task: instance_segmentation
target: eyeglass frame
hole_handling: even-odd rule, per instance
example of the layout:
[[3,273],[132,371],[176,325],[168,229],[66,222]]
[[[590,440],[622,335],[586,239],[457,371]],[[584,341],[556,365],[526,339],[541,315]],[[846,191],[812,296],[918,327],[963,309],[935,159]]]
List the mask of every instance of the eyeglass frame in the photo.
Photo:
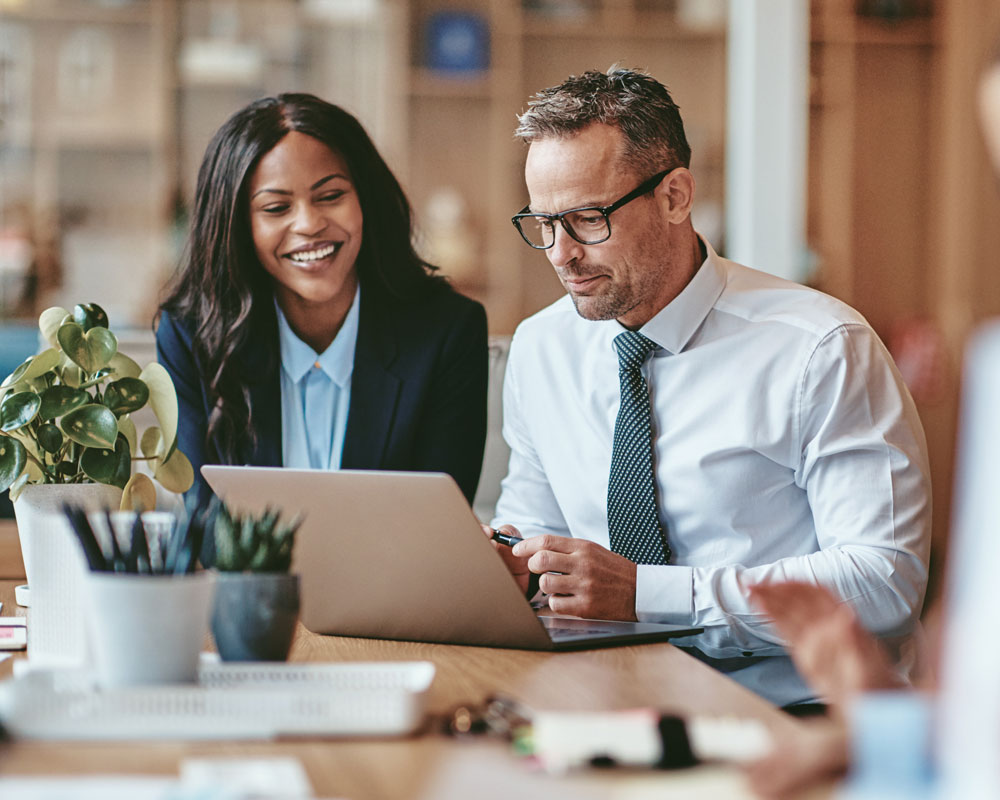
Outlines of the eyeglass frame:
[[[670,174],[679,167],[673,167],[653,175],[634,189],[607,206],[588,206],[578,207],[554,214],[534,213],[529,211],[530,203],[512,217],[511,221],[525,242],[534,249],[543,250],[551,249],[555,243],[555,223],[559,222],[567,234],[575,241],[585,246],[599,244],[609,240],[612,234],[610,214],[635,199],[651,192]],[[607,235],[595,241],[583,241],[565,220],[566,215],[582,212],[583,211],[597,211],[604,217],[607,228]],[[552,226],[553,232],[552,241],[547,245],[536,245],[530,241],[521,227],[520,220],[527,217],[542,218]]]

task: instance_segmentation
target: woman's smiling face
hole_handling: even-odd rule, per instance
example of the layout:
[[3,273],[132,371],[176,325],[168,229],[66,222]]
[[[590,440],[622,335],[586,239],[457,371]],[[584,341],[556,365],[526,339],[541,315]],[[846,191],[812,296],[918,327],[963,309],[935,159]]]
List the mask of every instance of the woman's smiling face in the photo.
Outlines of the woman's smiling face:
[[252,236],[256,253],[261,264],[274,280],[278,303],[290,320],[304,314],[332,314],[335,319],[341,320],[353,301],[357,283],[356,261],[362,242],[363,217],[359,199],[346,163],[340,155],[312,136],[292,131],[260,159],[249,180],[249,211]]

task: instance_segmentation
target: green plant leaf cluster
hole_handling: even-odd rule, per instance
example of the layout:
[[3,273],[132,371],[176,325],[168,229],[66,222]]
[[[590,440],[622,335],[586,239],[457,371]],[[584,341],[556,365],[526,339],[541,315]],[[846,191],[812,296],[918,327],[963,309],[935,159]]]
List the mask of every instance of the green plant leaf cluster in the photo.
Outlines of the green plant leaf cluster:
[[233,515],[223,503],[215,517],[214,530],[216,550],[215,567],[221,571],[232,572],[254,572],[287,573],[290,568],[295,535],[302,518],[297,518],[287,525],[280,524],[281,511],[269,509],[259,516],[251,514]]
[[[179,575],[194,572],[197,566],[203,541],[217,512],[218,501],[213,501],[182,516],[170,537],[161,541],[150,541],[141,516],[138,512],[131,531],[129,548],[124,551],[113,532],[106,549],[102,547],[90,524],[86,512],[80,507],[67,504],[63,510],[82,547],[91,571],[149,575]],[[114,528],[109,514],[108,530],[112,532]],[[159,558],[151,557],[154,549]]]
[[[168,373],[154,362],[142,369],[131,359],[118,351],[118,339],[110,329],[106,312],[96,303],[77,304],[71,312],[59,307],[49,308],[39,316],[39,329],[51,347],[21,363],[0,385],[0,492],[10,488],[11,499],[16,499],[26,484],[95,482],[119,486],[123,489],[122,508],[154,508],[156,491],[147,475],[132,472],[133,461],[148,461],[155,479],[169,491],[184,492],[193,484],[193,468],[185,455],[176,448],[178,409],[176,393]],[[159,424],[146,430],[140,440],[131,414],[149,405]]]

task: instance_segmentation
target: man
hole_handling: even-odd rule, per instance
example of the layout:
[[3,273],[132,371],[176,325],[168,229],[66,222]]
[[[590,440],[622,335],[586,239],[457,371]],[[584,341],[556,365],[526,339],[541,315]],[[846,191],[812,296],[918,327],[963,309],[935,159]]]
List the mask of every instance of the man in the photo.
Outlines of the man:
[[527,541],[498,550],[526,592],[533,574],[555,612],[594,618],[634,619],[702,626],[706,633],[683,642],[697,655],[782,706],[812,698],[787,658],[780,636],[748,598],[747,585],[794,578],[826,585],[852,604],[866,628],[887,637],[906,637],[918,617],[925,591],[929,550],[930,490],[925,440],[913,403],[881,342],[860,315],[829,296],[722,259],[693,229],[690,213],[696,189],[681,117],[666,88],[645,73],[612,68],[607,74],[588,72],[537,94],[520,120],[517,136],[529,145],[525,173],[530,204],[513,219],[528,244],[545,251],[569,295],[520,324],[512,342],[504,388],[504,434],[513,452],[494,521]]

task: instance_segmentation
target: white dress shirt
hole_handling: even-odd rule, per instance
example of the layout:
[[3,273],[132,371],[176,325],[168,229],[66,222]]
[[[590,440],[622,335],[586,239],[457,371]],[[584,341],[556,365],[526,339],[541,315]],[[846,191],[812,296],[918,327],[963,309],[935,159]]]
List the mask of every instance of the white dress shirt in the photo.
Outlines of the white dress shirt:
[[346,430],[351,390],[351,381],[358,332],[360,289],[359,284],[352,304],[336,337],[322,354],[317,354],[311,347],[296,336],[276,301],[281,362],[280,379],[282,419],[282,447],[283,467],[339,469]]
[[[676,642],[694,647],[744,684],[782,705],[812,697],[796,676],[774,629],[748,600],[747,587],[758,582],[794,579],[823,583],[851,603],[866,627],[886,637],[906,637],[917,621],[926,585],[930,535],[930,481],[925,439],[913,402],[884,346],[860,314],[829,296],[720,258],[706,243],[708,256],[684,291],[639,330],[660,347],[644,365],[654,416],[655,466],[660,516],[673,554],[670,565],[637,567],[636,613],[639,620],[703,626],[706,633]],[[504,434],[512,452],[493,524],[513,523],[527,536],[549,533],[582,537],[609,548],[606,504],[615,420],[620,402],[615,336],[625,329],[616,321],[588,321],[578,316],[568,295],[520,324],[512,340],[504,388]]]

